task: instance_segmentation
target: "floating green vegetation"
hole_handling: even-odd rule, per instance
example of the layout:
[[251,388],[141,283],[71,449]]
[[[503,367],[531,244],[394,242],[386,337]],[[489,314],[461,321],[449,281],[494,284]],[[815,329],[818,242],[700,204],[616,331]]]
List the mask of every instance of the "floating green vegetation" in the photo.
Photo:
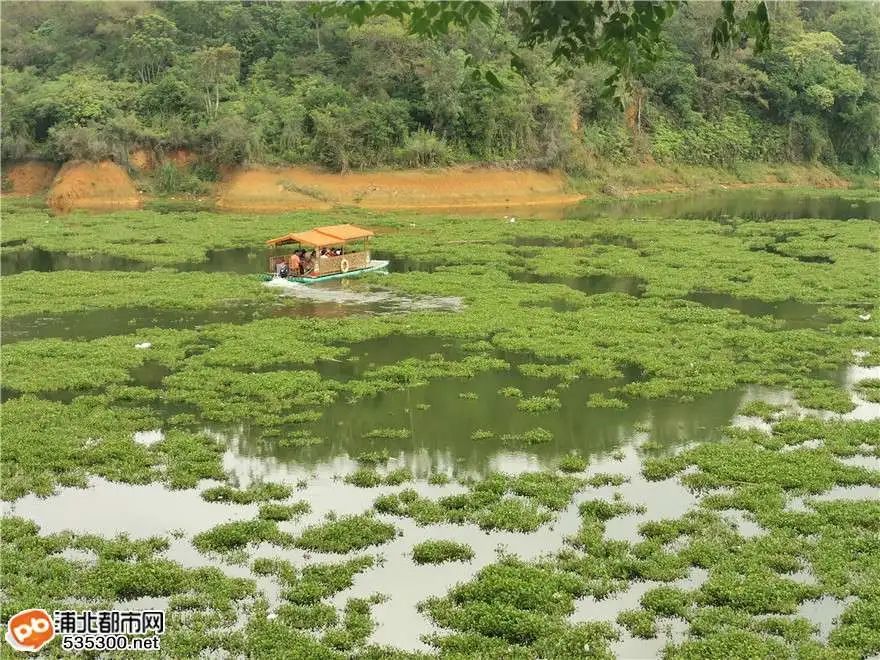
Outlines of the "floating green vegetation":
[[383,481],[382,477],[374,468],[368,467],[362,467],[344,477],[344,482],[363,488],[369,488],[381,485]]
[[[239,611],[257,594],[253,580],[228,577],[217,567],[188,569],[160,556],[169,546],[168,540],[160,537],[133,539],[123,535],[107,539],[94,536],[69,533],[43,535],[35,523],[16,517],[3,517],[2,522],[2,542],[1,549],[4,596],[0,616],[6,621],[19,610],[41,606],[49,611],[73,607],[77,608],[106,609],[121,601],[142,598],[169,598],[166,623],[168,627],[162,643],[167,652],[177,657],[190,657],[196,639],[206,640],[204,629],[213,628],[208,645],[231,652],[236,649],[236,637],[216,630],[234,625]],[[66,559],[63,554],[67,549],[90,553],[91,557],[85,561]]]
[[[391,457],[389,451],[384,449],[380,451],[375,450],[371,451],[365,451],[358,454],[355,460],[362,465],[369,466],[373,466],[387,463]],[[384,435],[380,437],[388,437]]]
[[304,500],[290,505],[286,505],[270,502],[261,505],[258,512],[258,518],[265,520],[282,521],[286,521],[305,514],[311,510],[310,504]]
[[348,561],[329,564],[310,564],[300,569],[281,559],[260,558],[253,563],[254,574],[276,577],[282,587],[282,604],[278,606],[274,616],[270,615],[265,601],[259,601],[247,622],[244,633],[248,655],[252,657],[297,657],[344,658],[350,656],[365,643],[374,627],[369,606],[382,601],[381,595],[366,599],[349,599],[343,609],[341,620],[335,608],[324,600],[352,586],[354,577],[373,566],[376,560],[365,555]]
[[248,504],[256,502],[264,502],[272,500],[283,500],[289,498],[293,491],[290,486],[267,482],[256,482],[244,490],[225,485],[209,488],[203,491],[201,495],[204,500],[211,502],[230,502],[240,504]]
[[[396,363],[379,367],[361,374],[361,379],[348,382],[345,387],[350,393],[353,400],[390,390],[396,390],[425,385],[432,379],[447,377],[469,378],[486,371],[507,369],[510,365],[502,359],[481,355],[470,355],[459,361],[449,361],[439,356],[435,359],[424,360],[416,358],[408,358]],[[445,317],[437,315],[430,318],[440,321]],[[453,328],[443,327],[443,331],[453,331]]]
[[313,420],[320,416],[320,412],[302,409],[306,407],[327,405],[336,399],[336,386],[333,381],[322,380],[317,372],[305,369],[258,372],[243,372],[227,367],[207,367],[190,360],[191,364],[167,377],[164,382],[166,389],[165,395],[170,401],[197,406],[205,419],[222,423],[230,423],[248,420],[263,426],[274,426]]
[[412,550],[413,560],[418,564],[437,564],[454,561],[468,562],[475,556],[472,548],[467,544],[446,540],[428,540],[415,545]]
[[479,397],[477,393],[473,392],[462,392],[458,394],[458,398],[464,400],[477,400]]
[[434,485],[445,485],[449,483],[451,479],[448,474],[440,472],[435,472],[430,474],[427,480],[429,484]]
[[826,381],[797,379],[792,388],[799,403],[804,407],[823,410],[829,410],[841,413],[849,412],[855,408],[850,392],[838,384]]
[[602,500],[586,500],[579,505],[579,511],[582,518],[592,520],[605,521],[615,517],[631,513],[642,513],[646,510],[644,506],[640,505],[635,505],[619,500],[612,501]]
[[354,576],[372,567],[375,563],[374,557],[362,556],[347,561],[330,564],[311,564],[299,569],[289,562],[279,559],[260,558],[253,561],[253,570],[256,575],[275,576],[283,587],[282,598],[296,605],[311,605],[352,586]]
[[387,473],[384,478],[384,483],[387,485],[399,485],[409,481],[412,481],[414,477],[411,470],[408,468],[398,468]]
[[[850,411],[850,395],[839,383],[819,377],[851,362],[853,349],[880,355],[878,316],[862,322],[846,304],[876,302],[876,221],[846,221],[616,221],[611,244],[606,224],[580,221],[506,223],[421,217],[415,229],[397,218],[372,216],[370,222],[398,229],[380,238],[389,252],[445,265],[432,272],[391,273],[380,284],[402,293],[461,297],[463,310],[333,318],[275,318],[178,330],[154,330],[90,341],[36,340],[5,345],[2,368],[11,396],[3,405],[2,493],[5,499],[50,494],[59,486],[85,486],[92,475],[133,483],[162,482],[177,488],[196,487],[202,479],[225,480],[222,443],[193,431],[202,423],[255,425],[262,441],[302,449],[318,440],[312,432],[286,426],[314,421],[338,398],[356,400],[445,378],[465,379],[510,366],[492,355],[526,356],[516,375],[569,384],[582,377],[616,379],[608,393],[591,398],[589,405],[617,408],[642,398],[687,400],[749,384],[792,390],[804,406]],[[561,553],[536,564],[503,560],[424,608],[446,630],[428,640],[442,654],[458,657],[575,657],[608,655],[616,632],[610,624],[571,625],[567,620],[575,597],[609,597],[637,580],[678,581],[695,565],[709,573],[699,588],[649,590],[641,609],[622,612],[617,621],[635,635],[651,635],[666,615],[684,618],[689,634],[665,651],[668,657],[868,657],[878,653],[878,510],[874,500],[805,501],[804,511],[787,506],[793,497],[827,492],[834,486],[879,485],[878,471],[841,462],[843,457],[880,456],[880,422],[779,418],[775,409],[744,406],[772,423],[771,433],[729,430],[725,442],[688,448],[680,455],[644,459],[644,474],[653,480],[675,477],[702,495],[698,507],[677,519],[644,523],[637,543],[604,539],[604,520],[636,510],[618,499],[582,503],[580,530]],[[169,596],[170,626],[162,645],[173,658],[215,653],[232,657],[405,657],[364,645],[372,626],[368,601],[353,599],[341,611],[321,601],[348,587],[373,559],[306,567],[260,560],[253,569],[279,576],[285,601],[272,618],[250,581],[231,580],[215,569],[187,570],[161,557],[168,541],[41,534],[27,521],[3,520],[4,617],[28,606],[108,605],[125,598]],[[269,235],[332,222],[306,213],[262,218],[202,213],[47,216],[41,209],[4,216],[4,240],[22,238],[45,249],[129,257],[164,266],[205,258],[208,248],[258,245]],[[274,302],[278,296],[246,276],[165,271],[141,273],[28,273],[4,278],[4,316],[151,306],[177,310],[220,308],[232,301]],[[466,522],[490,529],[535,530],[566,506],[584,482],[489,475],[460,495],[430,499],[408,490],[377,500],[375,508],[422,522]],[[348,361],[353,343],[392,336],[455,339],[469,355],[460,361],[433,355],[372,367],[343,382],[324,375],[323,359]],[[301,512],[298,505],[244,496],[260,505],[260,519],[223,525],[196,536],[211,552],[236,553],[255,542],[290,543],[273,522]],[[808,622],[792,614],[805,600],[824,595],[847,603],[827,642],[817,641]],[[609,293],[580,291],[561,283],[513,281],[509,275],[524,270],[573,282],[595,274],[609,278]],[[788,317],[782,302],[818,304],[827,327],[819,330]],[[384,452],[355,473],[394,484],[411,479],[406,468],[386,472]],[[763,529],[758,537],[745,539],[720,513],[737,508]],[[318,526],[313,542],[346,549],[349,530],[325,529],[342,520]],[[165,369],[160,388],[143,386],[135,374],[151,360]],[[613,292],[615,278],[639,277],[644,297]],[[526,398],[516,386],[499,390],[526,409],[553,393]],[[134,432],[162,429],[165,437],[150,447],[132,442]],[[682,299],[699,289],[719,294],[718,308]],[[67,547],[95,553],[95,565],[61,558]],[[540,256],[514,250],[515,241],[546,240]],[[516,445],[550,441],[550,435],[507,436]],[[594,475],[589,485],[622,484],[624,475]],[[66,403],[29,396],[54,392],[80,395]],[[855,389],[876,401],[876,382],[863,381]],[[224,487],[230,502],[250,491]],[[812,265],[796,257],[813,255],[832,262]],[[800,584],[795,571],[807,571],[816,583]],[[430,483],[448,483],[445,473],[433,473]],[[545,305],[550,300],[565,304],[564,313]],[[579,463],[566,455],[559,468]],[[373,437],[403,441],[409,435]]]
[[867,379],[857,382],[855,388],[862,398],[872,402],[880,402],[880,379]]
[[587,479],[586,483],[590,486],[594,487],[609,486],[619,486],[629,481],[629,477],[623,474],[615,473],[597,473]]
[[[646,461],[642,472],[650,479],[667,478],[691,465],[696,467],[698,471],[681,477],[682,482],[694,488],[704,489],[749,484],[773,483],[784,489],[818,494],[836,485],[880,485],[880,472],[841,463],[827,447],[811,449],[799,448],[784,452],[769,451],[750,436],[731,430],[732,438],[720,443],[699,445],[671,458]],[[784,439],[776,439],[784,445]],[[758,434],[760,440],[763,434]]]
[[344,609],[343,620],[340,625],[326,631],[322,639],[322,643],[337,651],[351,653],[354,649],[363,645],[372,632],[375,626],[370,613],[370,605],[383,601],[383,596],[378,596],[369,600],[359,599],[352,599],[348,600]]
[[564,472],[573,473],[585,471],[589,464],[589,460],[581,455],[572,453],[564,456],[559,460],[559,469]]
[[599,657],[612,657],[608,644],[619,636],[610,624],[593,623],[573,625],[564,618],[573,611],[573,600],[584,594],[584,582],[573,574],[540,564],[528,564],[513,558],[504,558],[499,562],[482,569],[472,581],[455,587],[444,598],[431,598],[420,605],[420,609],[439,626],[453,630],[451,635],[433,635],[428,641],[443,653],[468,656],[517,657],[580,657],[586,648]]
[[873,453],[877,455],[880,448],[880,420],[858,421],[821,420],[815,417],[805,417],[798,419],[782,419],[773,424],[771,436],[753,436],[748,439],[767,448],[776,449],[786,446],[794,446],[809,441],[821,442],[822,447],[839,456],[850,456],[861,453]]
[[275,295],[253,277],[226,273],[191,272],[179,273],[160,271],[134,272],[99,272],[65,271],[50,273],[29,272],[4,277],[2,317],[7,318],[30,314],[52,314],[88,310],[125,308],[198,309],[212,308],[235,302],[270,302]]
[[655,588],[648,591],[642,596],[640,603],[644,609],[657,615],[662,616],[679,616],[684,617],[692,600],[691,596],[686,592],[678,588],[664,585]]
[[774,420],[785,408],[759,400],[754,400],[743,406],[739,409],[739,414],[745,416],[758,417],[767,422]]
[[537,427],[518,434],[505,434],[501,436],[501,441],[506,444],[526,445],[528,446],[532,445],[548,443],[553,440],[553,433],[541,427]]
[[471,433],[471,440],[477,441],[491,439],[495,437],[495,433],[493,431],[485,429],[478,429]]
[[612,408],[623,409],[628,407],[627,403],[619,398],[609,397],[601,393],[596,393],[591,395],[587,403],[587,406],[593,408]]
[[144,484],[153,481],[163,481],[173,488],[192,488],[202,479],[223,479],[222,458],[224,449],[222,444],[201,434],[169,430],[157,444],[145,446],[134,441],[134,432],[154,430],[162,424],[149,407],[113,406],[107,395],[81,396],[66,404],[25,395],[3,403],[3,439],[1,488],[4,499],[15,499],[29,492],[51,495],[57,486],[85,486],[91,474],[115,481]]
[[[171,367],[181,363],[197,341],[196,333],[187,331],[150,329],[135,334],[104,338],[88,342],[65,341],[58,339],[47,339],[15,343],[4,348],[1,360],[5,386],[18,392],[43,392],[65,390],[85,390],[129,383],[132,379],[132,370],[148,362]],[[148,350],[135,348],[145,343],[150,345]]]
[[413,479],[412,471],[407,468],[401,468],[388,472],[384,477],[372,467],[362,467],[344,477],[344,482],[363,488],[369,488],[383,485],[399,485]]
[[222,554],[237,550],[242,550],[248,546],[268,542],[275,545],[288,546],[293,545],[293,536],[278,530],[274,519],[257,519],[255,520],[235,521],[226,523],[222,523],[204,532],[197,534],[193,537],[193,545],[202,552]]
[[457,523],[474,523],[484,529],[497,529],[526,532],[533,531],[552,518],[551,512],[561,510],[569,503],[574,493],[582,487],[583,482],[575,477],[558,475],[550,473],[526,473],[516,476],[495,473],[470,485],[469,492],[461,494],[442,497],[435,501],[418,495],[415,490],[407,489],[399,493],[378,497],[373,507],[382,513],[411,517],[418,523],[424,525],[446,522]]
[[311,319],[278,317],[267,319],[256,319],[244,324],[216,324],[205,326],[200,333],[201,340],[211,348],[198,355],[195,362],[204,366],[267,371],[272,367],[286,367],[292,365],[314,365],[322,360],[341,360],[349,355],[349,348],[332,344],[333,338],[322,334]]
[[517,403],[517,409],[527,412],[534,413],[560,409],[563,405],[552,390],[550,395],[536,396],[520,399]]
[[396,536],[398,532],[395,526],[381,521],[369,514],[345,516],[306,528],[295,541],[295,545],[299,548],[321,552],[343,554],[371,546],[384,544]]
[[616,622],[627,629],[629,633],[635,637],[644,638],[654,638],[657,633],[656,615],[652,612],[644,610],[624,610],[618,614]]

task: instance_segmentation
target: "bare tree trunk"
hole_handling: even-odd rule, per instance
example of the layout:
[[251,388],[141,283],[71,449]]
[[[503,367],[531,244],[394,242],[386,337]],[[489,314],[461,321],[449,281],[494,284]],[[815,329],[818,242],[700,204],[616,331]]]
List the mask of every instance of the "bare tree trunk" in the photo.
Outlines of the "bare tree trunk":
[[637,134],[641,137],[641,125],[642,103],[642,95],[640,91],[638,96],[637,111],[637,125],[636,123],[637,130]]

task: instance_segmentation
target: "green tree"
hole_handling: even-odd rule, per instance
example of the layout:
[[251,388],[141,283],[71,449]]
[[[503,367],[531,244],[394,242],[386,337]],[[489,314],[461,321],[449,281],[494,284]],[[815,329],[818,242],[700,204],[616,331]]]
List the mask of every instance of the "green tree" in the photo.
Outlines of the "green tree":
[[190,61],[191,80],[193,85],[200,90],[204,105],[206,116],[212,119],[216,117],[220,107],[221,98],[229,94],[236,85],[238,81],[240,62],[240,54],[235,48],[229,45],[201,49],[192,54]]
[[[660,32],[664,24],[684,2],[680,0],[656,0],[640,2],[573,2],[566,0],[540,0],[517,3],[514,7],[521,43],[529,47],[545,44],[552,46],[553,59],[604,61],[613,66],[607,82],[609,92],[620,98],[632,76],[647,70],[659,54]],[[496,6],[484,1],[448,2],[431,1],[416,3],[405,0],[339,0],[316,7],[325,15],[342,15],[356,25],[363,24],[368,17],[389,16],[404,22],[414,35],[435,38],[449,32],[451,26],[469,29],[475,24],[495,25],[499,19]],[[713,57],[723,48],[753,36],[756,51],[769,47],[770,27],[766,4],[762,0],[744,14],[737,16],[734,0],[721,0],[721,12],[713,27],[711,35]],[[485,79],[497,87],[501,83],[493,70],[485,69]],[[511,53],[514,66],[518,68],[522,62],[516,53]]]
[[828,111],[837,105],[859,98],[865,90],[865,80],[854,66],[841,63],[839,59],[842,53],[843,43],[830,32],[804,33],[797,41],[783,49],[789,68],[789,80],[799,96],[799,100],[811,105],[820,111]]
[[125,45],[125,55],[128,65],[133,68],[141,82],[147,83],[151,82],[172,62],[176,47],[177,29],[173,22],[159,14],[151,13],[130,19],[129,24],[132,31]]

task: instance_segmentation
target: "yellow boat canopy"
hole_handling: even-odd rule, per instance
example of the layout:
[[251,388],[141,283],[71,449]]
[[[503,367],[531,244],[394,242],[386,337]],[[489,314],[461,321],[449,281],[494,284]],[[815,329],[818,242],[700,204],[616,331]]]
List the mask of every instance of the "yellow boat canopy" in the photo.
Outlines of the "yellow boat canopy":
[[317,228],[303,232],[290,233],[267,241],[269,246],[278,246],[290,243],[299,243],[316,247],[324,247],[332,245],[338,245],[352,240],[365,239],[374,235],[372,231],[349,224],[336,225]]

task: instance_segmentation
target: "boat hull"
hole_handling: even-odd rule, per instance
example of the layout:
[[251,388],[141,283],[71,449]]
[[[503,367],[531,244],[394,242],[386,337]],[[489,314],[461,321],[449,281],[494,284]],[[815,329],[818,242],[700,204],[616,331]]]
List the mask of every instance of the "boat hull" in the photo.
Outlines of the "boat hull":
[[[286,280],[293,283],[310,284],[340,279],[349,277],[353,277],[372,272],[386,271],[390,261],[384,260],[371,260],[365,268],[354,270],[350,270],[344,273],[338,272],[325,275],[314,276],[287,276]],[[268,281],[279,278],[268,274],[264,274],[261,276],[264,281]]]

